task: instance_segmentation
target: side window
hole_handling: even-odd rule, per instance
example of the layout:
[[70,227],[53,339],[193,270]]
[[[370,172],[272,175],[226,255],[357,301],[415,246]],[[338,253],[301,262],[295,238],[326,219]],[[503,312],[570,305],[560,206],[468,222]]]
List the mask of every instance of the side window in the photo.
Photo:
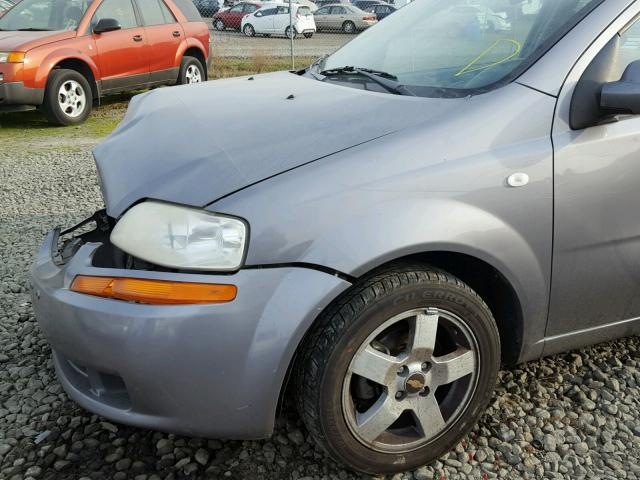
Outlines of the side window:
[[314,13],[321,15],[327,15],[329,12],[329,8],[327,7],[323,7],[319,9]]
[[117,20],[123,29],[134,28],[138,25],[133,6],[130,0],[105,0],[96,11],[91,22],[91,28],[93,29],[100,19],[107,18],[111,18]]
[[173,0],[175,5],[177,6],[189,22],[198,22],[203,20],[192,0]]
[[281,6],[277,8],[277,14],[289,14],[289,7],[283,7]]
[[136,0],[138,6],[143,18],[144,24],[148,26],[159,25],[170,23],[174,23],[175,19],[162,0]]
[[257,10],[258,7],[256,5],[252,4],[245,4],[244,7],[244,12],[248,13],[252,13]]
[[277,13],[277,8],[269,8],[271,9],[267,9],[263,10],[263,16],[267,16],[274,15]]
[[345,8],[340,6],[336,6],[332,7],[331,13],[335,15],[343,15],[347,13]]
[[239,13],[243,11],[243,5],[237,5],[233,7],[228,11],[235,13]]

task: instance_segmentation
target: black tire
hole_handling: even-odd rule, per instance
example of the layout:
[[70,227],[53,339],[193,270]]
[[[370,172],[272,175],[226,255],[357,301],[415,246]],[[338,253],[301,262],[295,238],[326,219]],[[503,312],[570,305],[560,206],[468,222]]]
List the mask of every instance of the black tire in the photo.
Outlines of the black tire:
[[313,36],[313,32],[307,32],[303,34],[305,38],[312,38]]
[[[45,91],[43,104],[41,108],[45,116],[50,123],[54,125],[63,126],[75,125],[83,123],[91,113],[93,105],[93,94],[89,83],[85,77],[77,71],[68,69],[55,69],[50,73]],[[59,92],[63,85],[68,82],[74,82],[79,85],[85,98],[84,107],[79,115],[72,116],[65,111],[62,107],[59,100]]]
[[255,36],[255,31],[254,27],[250,24],[246,24],[243,28],[243,33],[246,35],[244,36],[253,37]]
[[[483,412],[491,397],[500,365],[500,340],[498,330],[490,310],[481,298],[468,286],[446,272],[422,266],[409,265],[380,272],[361,281],[336,300],[320,317],[303,345],[297,371],[297,404],[302,418],[314,439],[336,460],[356,471],[376,475],[411,470],[433,461],[455,446],[458,441],[469,432]],[[478,361],[474,366],[475,382],[472,393],[465,397],[466,408],[453,417],[450,424],[427,443],[411,451],[394,453],[374,450],[357,439],[350,429],[342,405],[342,392],[347,370],[360,345],[386,321],[402,311],[430,307],[450,311],[463,320],[476,339]]]
[[293,38],[295,39],[297,35],[297,32],[295,28],[292,30],[290,26],[287,26],[285,30],[285,36],[288,38],[292,38],[292,33],[290,32],[293,32]]
[[[181,62],[181,65],[179,73],[178,84],[183,85],[195,83],[200,83],[206,81],[206,72],[200,60],[194,57],[188,56],[184,56]],[[196,82],[196,77],[193,75],[199,75],[200,80]]]
[[345,21],[342,26],[342,29],[344,33],[352,34],[356,32],[356,28],[355,24],[351,21]]
[[213,23],[214,28],[219,31],[223,31],[227,28],[226,27],[223,20],[221,19],[215,19]]

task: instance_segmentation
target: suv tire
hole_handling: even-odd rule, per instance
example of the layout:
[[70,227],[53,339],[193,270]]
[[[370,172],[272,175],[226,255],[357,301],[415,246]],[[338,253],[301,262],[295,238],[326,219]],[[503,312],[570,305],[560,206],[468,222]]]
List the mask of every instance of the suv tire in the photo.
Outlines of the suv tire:
[[[297,376],[297,402],[300,414],[312,436],[333,458],[354,470],[369,474],[391,474],[416,468],[432,461],[451,449],[476,423],[491,398],[500,365],[500,340],[497,326],[487,305],[470,287],[446,272],[423,266],[411,265],[379,272],[356,284],[322,313],[303,345]],[[370,376],[385,380],[371,381]]]
[[206,80],[206,76],[204,68],[201,62],[197,58],[189,56],[184,56],[181,63],[178,83],[182,85],[197,83],[200,83]]
[[43,103],[41,108],[48,121],[52,124],[62,126],[82,124],[88,117],[92,110],[93,104],[93,93],[89,83],[85,77],[77,71],[68,69],[55,69],[49,75]]

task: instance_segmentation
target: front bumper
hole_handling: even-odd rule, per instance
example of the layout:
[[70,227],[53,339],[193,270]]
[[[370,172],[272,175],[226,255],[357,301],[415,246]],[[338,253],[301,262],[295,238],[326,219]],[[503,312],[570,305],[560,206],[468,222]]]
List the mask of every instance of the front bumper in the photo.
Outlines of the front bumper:
[[44,94],[44,89],[32,88],[25,87],[22,82],[9,82],[5,83],[0,83],[0,107],[13,106],[35,106],[43,104]]
[[[33,304],[38,322],[52,347],[55,366],[60,382],[71,398],[90,411],[121,423],[196,436],[234,438],[263,438],[272,433],[279,395],[291,360],[302,337],[320,311],[350,284],[339,278],[313,270],[294,268],[243,270],[233,275],[203,275],[97,268],[92,266],[92,257],[100,244],[90,243],[83,245],[66,265],[58,266],[52,259],[54,235],[49,233],[31,270]],[[215,305],[159,306],[136,304],[78,294],[68,289],[72,281],[78,274],[145,278],[212,283],[232,283],[238,286],[238,297],[233,303]]]

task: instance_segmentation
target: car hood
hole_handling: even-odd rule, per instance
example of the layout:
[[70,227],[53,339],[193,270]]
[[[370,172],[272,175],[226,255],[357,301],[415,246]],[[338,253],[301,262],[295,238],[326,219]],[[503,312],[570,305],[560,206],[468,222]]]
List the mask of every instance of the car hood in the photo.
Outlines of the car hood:
[[27,51],[38,46],[74,37],[76,32],[68,31],[0,31],[0,51]]
[[117,219],[129,207],[140,200],[149,198],[194,206],[205,206],[220,198],[274,176],[336,153],[440,116],[454,107],[457,101],[392,95],[325,83],[287,72],[216,81],[195,85],[159,89],[134,97],[122,123],[108,138],[94,149],[104,199],[109,215]]

